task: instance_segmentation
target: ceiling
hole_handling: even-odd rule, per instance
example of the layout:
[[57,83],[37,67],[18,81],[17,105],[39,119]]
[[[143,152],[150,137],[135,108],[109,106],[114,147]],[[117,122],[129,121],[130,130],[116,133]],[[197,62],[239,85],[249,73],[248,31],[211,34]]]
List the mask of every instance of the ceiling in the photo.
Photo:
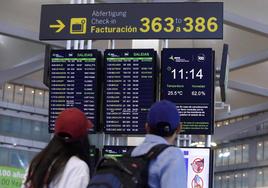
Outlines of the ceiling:
[[[216,52],[216,66],[220,68],[222,45],[225,43],[229,44],[230,60],[230,66],[239,65],[238,68],[232,70],[229,75],[230,83],[226,103],[231,105],[232,110],[248,108],[255,105],[268,102],[268,81],[267,77],[268,73],[268,1],[262,0],[224,0],[224,15],[225,19],[224,30],[224,40],[170,40],[169,47],[212,47]],[[69,0],[9,0],[7,1],[0,1],[0,72],[5,72],[19,66],[23,68],[30,60],[38,65],[44,61],[40,57],[44,52],[45,47],[43,42],[38,41],[41,4],[56,4],[69,3]],[[34,80],[40,83],[40,87],[45,87],[42,85],[43,73],[42,68],[33,65],[31,71],[22,75],[24,79]],[[97,48],[103,50],[108,47],[108,41],[95,41],[92,48]],[[131,41],[116,41],[116,48],[131,48]],[[120,1],[116,0],[101,0],[95,2],[106,2],[111,3],[116,2],[146,2],[144,1],[124,0]],[[21,77],[4,77],[0,75],[0,80],[11,81]],[[50,42],[60,46],[65,46],[64,42]],[[219,89],[216,89],[216,98],[219,102]],[[220,110],[216,113],[226,113],[226,110]],[[158,0],[151,0],[148,2],[161,2]],[[180,1],[171,0],[171,2],[182,2]],[[169,2],[163,0],[162,2]]]

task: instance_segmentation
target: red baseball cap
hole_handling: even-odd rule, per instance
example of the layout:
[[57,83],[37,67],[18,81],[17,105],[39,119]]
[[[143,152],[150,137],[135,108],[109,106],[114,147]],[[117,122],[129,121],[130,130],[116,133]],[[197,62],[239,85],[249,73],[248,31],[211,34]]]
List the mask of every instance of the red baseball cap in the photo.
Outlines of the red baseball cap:
[[66,108],[68,109],[63,110],[58,116],[55,123],[55,134],[58,136],[65,136],[66,140],[66,136],[69,141],[75,140],[79,140],[88,134],[88,129],[93,128],[93,125],[91,121],[87,119],[86,115],[80,110],[77,108]]

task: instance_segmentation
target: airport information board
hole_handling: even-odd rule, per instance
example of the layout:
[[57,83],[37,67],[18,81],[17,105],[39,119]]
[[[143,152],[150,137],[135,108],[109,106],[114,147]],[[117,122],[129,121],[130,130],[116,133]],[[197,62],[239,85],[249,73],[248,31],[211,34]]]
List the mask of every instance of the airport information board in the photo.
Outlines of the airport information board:
[[214,116],[214,53],[211,48],[200,49],[196,48],[172,48],[170,49],[163,49],[161,56],[162,62],[162,72],[161,98],[169,100],[175,103],[180,112],[182,124],[182,134],[213,134]]
[[[97,125],[98,116],[97,118],[98,110],[98,83],[98,63],[100,55],[97,50],[54,50],[51,52],[50,63],[50,85],[49,108],[49,132],[53,132],[54,130],[55,121],[60,111],[70,107],[76,107],[83,111],[90,120],[96,125]],[[89,131],[94,131],[94,127],[93,129]]]
[[146,116],[149,109],[155,100],[155,78],[156,52],[152,49],[116,49],[114,50],[106,50],[104,54],[104,69],[105,73],[104,77],[104,130],[106,133],[121,134],[144,134],[145,130],[144,126],[146,121]]
[[183,152],[187,171],[187,188],[193,188],[197,187],[208,188],[212,188],[212,178],[213,174],[212,167],[213,164],[212,159],[212,151],[208,148],[180,148]]
[[40,34],[39,37],[40,40],[62,40],[73,39],[80,40],[89,39],[93,40],[122,39],[209,39],[223,39],[223,2],[178,2],[154,3],[106,3],[86,4],[42,5],[41,12]]

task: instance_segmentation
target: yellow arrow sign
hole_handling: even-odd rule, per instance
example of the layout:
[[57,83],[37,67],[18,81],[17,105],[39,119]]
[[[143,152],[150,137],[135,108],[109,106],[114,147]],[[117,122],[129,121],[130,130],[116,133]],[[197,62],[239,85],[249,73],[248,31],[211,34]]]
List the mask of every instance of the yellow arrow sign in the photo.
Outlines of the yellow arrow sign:
[[56,33],[58,33],[64,29],[65,28],[65,24],[60,20],[56,20],[56,23],[57,21],[58,25],[52,25],[52,24],[48,26],[51,28],[58,28],[56,31]]

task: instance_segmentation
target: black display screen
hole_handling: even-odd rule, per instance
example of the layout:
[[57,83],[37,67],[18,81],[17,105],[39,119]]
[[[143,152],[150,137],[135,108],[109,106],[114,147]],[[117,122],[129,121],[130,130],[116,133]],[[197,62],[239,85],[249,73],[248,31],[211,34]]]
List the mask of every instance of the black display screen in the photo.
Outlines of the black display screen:
[[[52,50],[50,58],[50,85],[49,108],[49,132],[54,132],[55,121],[59,113],[66,108],[72,107],[76,107],[83,111],[90,120],[96,125],[98,124],[98,91],[98,73],[99,61],[100,53],[96,50]],[[89,131],[94,131],[96,127],[95,127]]]
[[182,134],[213,134],[214,116],[214,68],[213,51],[209,48],[197,49],[199,48],[182,48],[180,49],[163,49],[162,54],[162,70],[161,98],[169,100],[175,103],[181,115],[182,127]]
[[124,157],[122,156],[131,150],[134,149],[135,146],[104,146],[104,147],[102,151],[102,155],[105,157],[113,157],[117,158]]
[[144,134],[145,130],[144,126],[146,121],[146,116],[149,109],[155,100],[155,78],[156,52],[152,49],[116,49],[114,50],[106,50],[104,54],[104,69],[105,73],[104,86],[104,130],[106,133],[121,134]]

